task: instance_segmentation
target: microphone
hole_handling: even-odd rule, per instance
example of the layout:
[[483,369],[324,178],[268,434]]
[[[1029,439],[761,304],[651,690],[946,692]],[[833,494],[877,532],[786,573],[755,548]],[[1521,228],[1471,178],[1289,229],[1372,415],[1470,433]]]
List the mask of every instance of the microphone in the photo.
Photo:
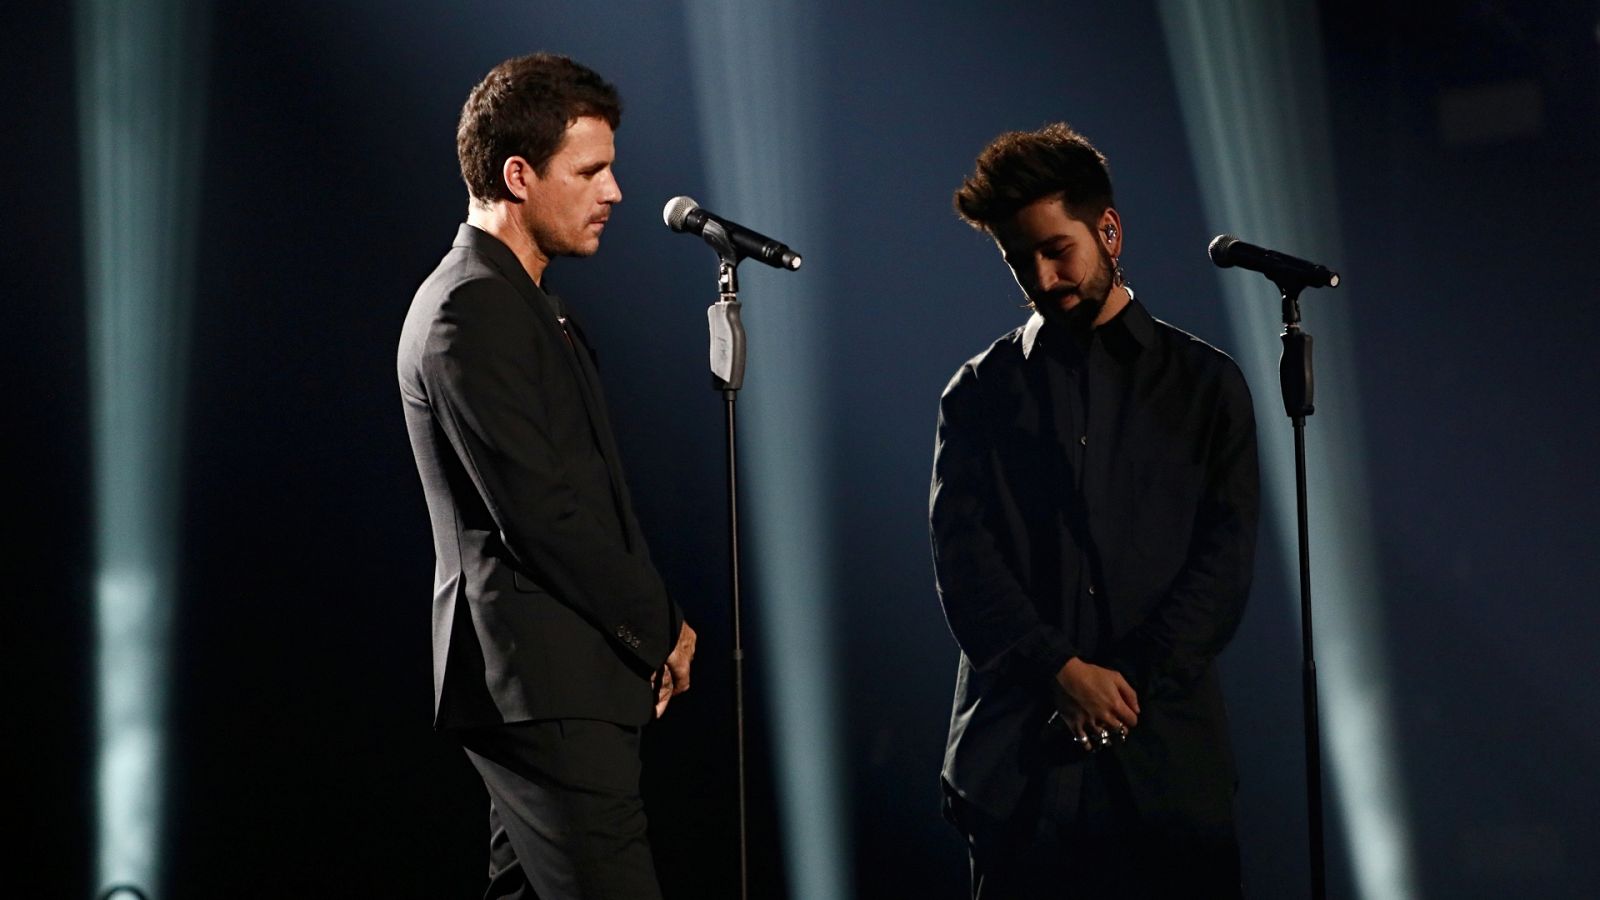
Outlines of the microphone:
[[1305,287],[1337,287],[1340,280],[1339,274],[1321,265],[1244,242],[1231,235],[1224,234],[1214,237],[1208,248],[1208,254],[1213,263],[1220,268],[1239,267],[1263,274],[1277,284],[1288,283]]
[[777,268],[796,270],[802,265],[802,257],[780,242],[710,212],[702,207],[689,196],[677,196],[668,201],[663,210],[663,220],[671,230],[699,235],[720,252],[730,249],[736,251],[742,257],[747,257]]

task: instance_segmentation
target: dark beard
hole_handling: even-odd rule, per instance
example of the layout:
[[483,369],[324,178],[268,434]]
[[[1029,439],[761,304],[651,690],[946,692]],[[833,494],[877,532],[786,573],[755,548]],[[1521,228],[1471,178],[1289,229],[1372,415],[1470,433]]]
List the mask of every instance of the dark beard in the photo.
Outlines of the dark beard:
[[1085,295],[1080,297],[1079,302],[1070,309],[1061,311],[1061,322],[1073,331],[1086,332],[1092,330],[1094,323],[1103,309],[1104,305],[1104,298],[1098,299]]
[[1054,296],[1044,306],[1055,311],[1055,317],[1063,325],[1074,331],[1085,333],[1089,332],[1102,311],[1113,287],[1113,265],[1109,252],[1101,245],[1099,265],[1084,283],[1072,289],[1078,294],[1079,301],[1070,309],[1062,309]]

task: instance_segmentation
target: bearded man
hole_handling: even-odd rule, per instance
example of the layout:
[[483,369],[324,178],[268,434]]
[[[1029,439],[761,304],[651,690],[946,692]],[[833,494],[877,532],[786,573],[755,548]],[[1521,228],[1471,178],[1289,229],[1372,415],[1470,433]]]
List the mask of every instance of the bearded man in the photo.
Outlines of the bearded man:
[[1240,622],[1251,580],[1259,502],[1254,412],[1240,369],[1224,353],[1149,314],[1126,282],[1121,264],[1125,238],[1104,156],[1065,123],[1034,131],[1002,134],[985,149],[954,199],[960,217],[992,238],[1033,310],[1027,322],[960,367],[941,398],[930,500],[930,524],[940,600],[961,653],[942,777],[948,815],[969,841],[974,900],[1021,898],[1237,897],[1242,892],[1232,811],[1236,777],[1215,660]]

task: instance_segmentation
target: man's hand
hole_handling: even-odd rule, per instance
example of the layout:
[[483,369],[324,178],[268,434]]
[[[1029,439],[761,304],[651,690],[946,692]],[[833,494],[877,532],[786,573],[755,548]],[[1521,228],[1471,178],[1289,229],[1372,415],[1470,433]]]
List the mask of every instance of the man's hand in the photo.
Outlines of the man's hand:
[[671,697],[689,690],[690,683],[690,666],[694,655],[697,638],[694,630],[684,621],[681,626],[676,645],[669,655],[663,668],[655,678],[656,696],[656,718],[662,717]]
[[670,668],[665,665],[657,672],[652,680],[656,695],[654,714],[658,719],[663,715],[674,692],[674,680]]
[[1139,707],[1136,693],[1119,672],[1073,658],[1056,674],[1056,705],[1070,732],[1079,743],[1090,748],[1108,743],[1111,733],[1122,737],[1137,724]]

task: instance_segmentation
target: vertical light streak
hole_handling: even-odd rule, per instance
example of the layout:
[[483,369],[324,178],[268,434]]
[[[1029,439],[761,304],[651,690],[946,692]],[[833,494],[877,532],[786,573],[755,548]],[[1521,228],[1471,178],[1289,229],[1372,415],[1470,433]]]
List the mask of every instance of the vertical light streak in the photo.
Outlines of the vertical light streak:
[[[847,822],[841,799],[833,599],[834,575],[826,528],[826,489],[823,333],[826,266],[815,266],[821,244],[817,135],[824,120],[816,111],[815,51],[821,44],[815,13],[803,1],[744,4],[731,0],[696,0],[687,4],[687,21],[710,193],[705,204],[811,254],[800,273],[745,273],[745,320],[749,335],[749,375],[740,405],[749,456],[745,467],[750,529],[760,581],[751,598],[759,609],[775,730],[777,779],[791,891],[796,900],[840,900],[847,897]],[[714,267],[707,255],[708,296]]]
[[97,710],[97,883],[130,883],[160,895],[168,647],[176,588],[181,443],[199,175],[204,33],[203,5],[180,0],[81,0],[77,7],[78,105],[81,146],[95,529]]
[[[1357,301],[1358,286],[1304,294],[1305,329],[1316,337],[1316,412],[1306,427],[1314,610],[1324,739],[1361,897],[1402,898],[1415,896],[1400,775],[1390,738],[1394,734],[1385,661],[1374,639],[1378,625],[1371,609],[1380,600],[1371,534],[1349,305]],[[1213,229],[1332,264],[1342,260],[1316,4],[1300,0],[1160,0],[1160,10],[1207,218]],[[1263,467],[1290,585],[1299,585],[1292,434],[1276,386],[1279,310],[1275,289],[1255,273],[1222,273],[1222,288],[1242,367],[1256,390]]]

